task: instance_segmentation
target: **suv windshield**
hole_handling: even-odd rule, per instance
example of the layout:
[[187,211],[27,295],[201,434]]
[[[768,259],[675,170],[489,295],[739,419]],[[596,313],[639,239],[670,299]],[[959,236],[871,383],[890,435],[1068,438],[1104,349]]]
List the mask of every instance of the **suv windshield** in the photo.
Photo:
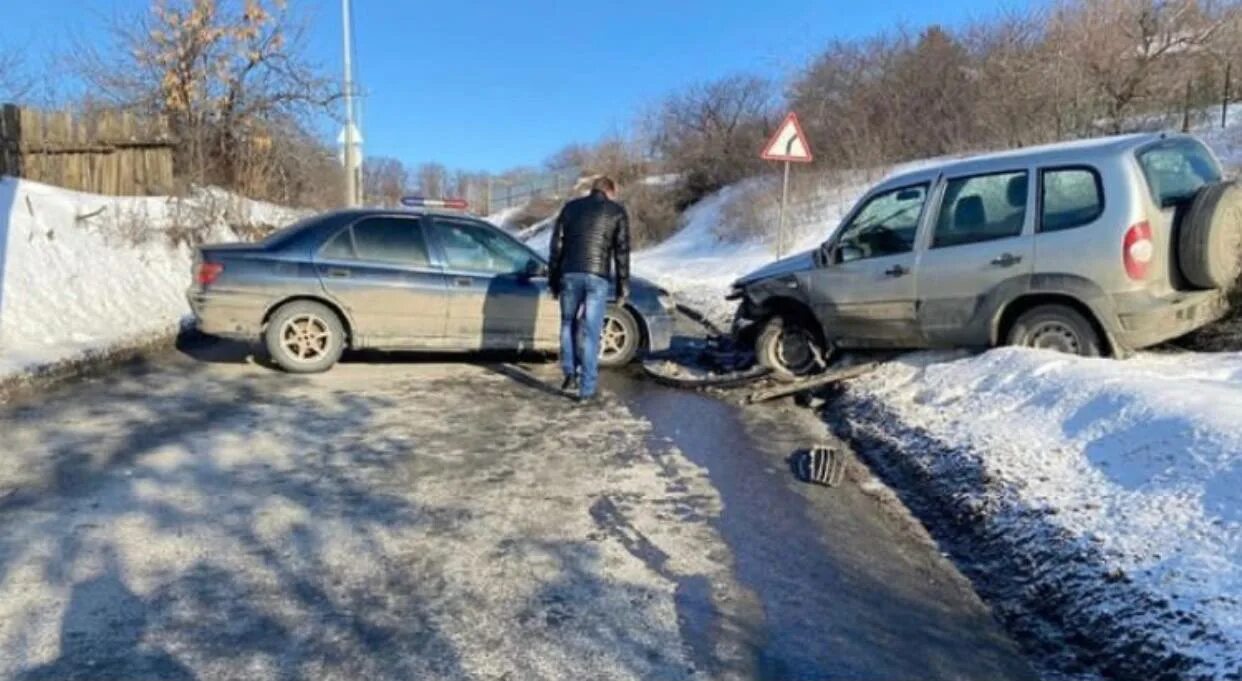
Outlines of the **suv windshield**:
[[1218,164],[1202,144],[1190,139],[1176,139],[1161,142],[1140,151],[1137,156],[1154,199],[1158,205],[1165,207],[1189,200],[1204,186],[1220,181],[1222,175]]

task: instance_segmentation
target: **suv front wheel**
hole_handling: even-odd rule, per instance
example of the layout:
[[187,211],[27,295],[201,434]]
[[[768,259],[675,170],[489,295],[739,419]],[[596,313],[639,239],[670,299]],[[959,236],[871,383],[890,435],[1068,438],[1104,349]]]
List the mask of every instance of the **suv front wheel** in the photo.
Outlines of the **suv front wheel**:
[[1063,353],[1088,357],[1097,357],[1101,355],[1102,341],[1094,326],[1080,312],[1064,305],[1050,304],[1035,307],[1021,315],[1012,326],[1006,342],[1011,345],[1058,351]]
[[775,378],[791,382],[799,377],[815,373],[822,369],[827,355],[818,334],[795,317],[785,317],[777,315],[768,321],[756,340],[755,351],[760,364],[770,370]]

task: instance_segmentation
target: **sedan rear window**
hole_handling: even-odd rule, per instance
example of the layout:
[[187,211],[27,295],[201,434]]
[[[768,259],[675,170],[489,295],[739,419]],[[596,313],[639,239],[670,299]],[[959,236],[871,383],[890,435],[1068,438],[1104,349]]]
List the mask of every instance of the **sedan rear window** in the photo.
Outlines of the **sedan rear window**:
[[1203,186],[1220,181],[1222,176],[1219,166],[1202,144],[1190,139],[1175,139],[1160,142],[1141,150],[1137,157],[1154,199],[1162,208],[1190,200]]
[[363,220],[353,226],[354,245],[358,259],[379,262],[390,262],[416,266],[427,266],[429,261],[421,227],[417,220],[386,217],[377,217]]

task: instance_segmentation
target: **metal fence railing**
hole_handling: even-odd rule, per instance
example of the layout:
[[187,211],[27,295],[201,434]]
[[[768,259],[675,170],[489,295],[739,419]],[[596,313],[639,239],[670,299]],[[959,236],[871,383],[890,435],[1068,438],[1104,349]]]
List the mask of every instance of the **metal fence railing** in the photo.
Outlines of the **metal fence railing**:
[[486,203],[489,213],[495,213],[508,208],[525,204],[537,197],[554,198],[563,198],[574,192],[581,175],[577,169],[568,169],[555,172],[535,174],[508,179],[494,178],[489,180]]

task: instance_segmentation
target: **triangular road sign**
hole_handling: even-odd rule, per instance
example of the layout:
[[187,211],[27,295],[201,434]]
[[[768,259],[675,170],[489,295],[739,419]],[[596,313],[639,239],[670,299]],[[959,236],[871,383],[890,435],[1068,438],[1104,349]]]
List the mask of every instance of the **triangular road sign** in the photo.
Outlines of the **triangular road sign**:
[[798,121],[796,114],[791,112],[780,126],[765,147],[761,155],[762,160],[796,162],[810,162],[814,159],[809,143]]

